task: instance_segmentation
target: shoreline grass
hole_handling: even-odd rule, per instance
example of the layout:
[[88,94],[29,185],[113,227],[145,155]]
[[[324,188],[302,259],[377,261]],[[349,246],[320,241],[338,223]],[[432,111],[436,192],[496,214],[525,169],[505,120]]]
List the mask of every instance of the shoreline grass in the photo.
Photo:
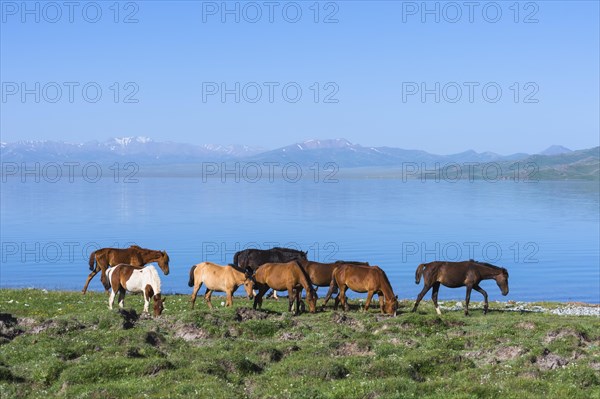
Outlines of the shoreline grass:
[[[472,303],[470,318],[459,311],[446,310],[439,318],[429,301],[422,302],[417,313],[409,313],[413,300],[401,300],[399,317],[382,316],[374,304],[369,311],[336,312],[330,308],[318,313],[293,316],[287,312],[287,299],[265,300],[262,311],[252,311],[252,301],[237,296],[231,309],[219,306],[223,298],[214,296],[215,309],[211,312],[200,297],[191,311],[188,295],[167,295],[164,314],[157,319],[141,314],[144,299],[139,295],[126,294],[124,311],[109,311],[107,294],[23,289],[0,289],[0,396],[4,398],[39,397],[116,397],[311,398],[402,398],[406,397],[447,398],[535,398],[539,397],[600,398],[600,318],[592,316],[574,316],[507,310],[504,303],[491,302],[489,315],[483,315],[479,302]],[[542,302],[535,305],[551,308],[565,304]],[[360,300],[351,300],[356,309]]]

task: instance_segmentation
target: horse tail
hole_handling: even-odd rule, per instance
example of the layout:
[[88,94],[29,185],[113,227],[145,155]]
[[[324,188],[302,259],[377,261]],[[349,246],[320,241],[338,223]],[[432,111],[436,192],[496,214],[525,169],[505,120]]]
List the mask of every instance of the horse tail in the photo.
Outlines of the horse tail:
[[415,272],[415,284],[419,284],[424,270],[426,265],[424,264],[420,264],[417,268]]
[[190,270],[189,274],[189,278],[188,285],[189,287],[193,287],[194,285],[194,273],[196,266],[197,265],[193,265]]
[[94,266],[94,265],[96,261],[95,255],[97,251],[93,251],[90,255],[89,260],[89,267],[90,271],[93,271],[95,267]]

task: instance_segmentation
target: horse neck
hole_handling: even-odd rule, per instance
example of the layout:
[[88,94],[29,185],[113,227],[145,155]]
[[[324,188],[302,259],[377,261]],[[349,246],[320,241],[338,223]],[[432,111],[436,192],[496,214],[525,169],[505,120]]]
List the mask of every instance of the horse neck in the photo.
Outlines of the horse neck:
[[156,261],[162,258],[163,256],[162,252],[157,250],[153,250],[145,249],[143,255],[144,258],[149,262]]
[[381,291],[383,292],[385,300],[391,300],[395,297],[394,296],[393,290],[389,282],[389,281],[382,270],[381,269],[382,277],[382,284]]
[[482,280],[491,279],[495,279],[498,275],[502,273],[502,269],[497,269],[483,265],[484,266],[480,267],[479,273],[480,275]]
[[233,276],[236,284],[241,285],[246,279],[246,274],[243,272],[233,267],[229,266],[231,268]]

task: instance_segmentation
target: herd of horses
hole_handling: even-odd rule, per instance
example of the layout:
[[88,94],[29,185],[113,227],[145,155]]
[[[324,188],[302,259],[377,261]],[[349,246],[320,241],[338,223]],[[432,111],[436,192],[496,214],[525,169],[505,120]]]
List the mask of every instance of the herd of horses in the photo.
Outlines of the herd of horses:
[[[398,299],[384,271],[377,266],[372,266],[367,262],[345,261],[341,260],[331,263],[323,263],[307,260],[307,253],[293,249],[276,247],[268,250],[248,249],[235,253],[232,264],[222,266],[207,261],[191,266],[188,285],[193,288],[190,306],[194,307],[197,294],[203,283],[206,287],[205,300],[212,310],[211,296],[214,291],[226,293],[226,306],[232,306],[234,292],[243,285],[249,299],[254,299],[253,309],[261,309],[264,295],[272,288],[276,298],[276,291],[288,290],[289,310],[297,314],[300,310],[303,290],[311,313],[317,312],[317,295],[315,287],[329,287],[322,307],[326,306],[332,295],[336,293],[334,310],[341,304],[346,312],[349,308],[346,293],[348,289],[360,293],[368,293],[364,308],[368,311],[373,295],[378,294],[380,309],[383,314],[397,315]],[[154,316],[162,314],[165,299],[160,292],[160,279],[154,266],[147,264],[156,262],[165,275],[169,275],[169,257],[166,252],[147,249],[133,245],[128,248],[103,248],[90,253],[89,266],[91,271],[82,290],[84,295],[92,278],[100,272],[102,285],[110,291],[109,306],[112,310],[115,295],[119,292],[119,306],[123,308],[125,292],[142,292],[144,296],[144,312],[148,311],[150,299],[153,300]],[[467,315],[471,292],[474,288],[484,296],[484,313],[488,312],[488,294],[478,285],[482,280],[491,279],[495,280],[503,296],[508,294],[508,270],[487,263],[470,260],[458,262],[436,261],[419,265],[415,272],[415,283],[419,284],[422,277],[425,285],[418,295],[412,311],[415,312],[420,302],[428,291],[433,288],[432,299],[437,313],[441,314],[437,299],[440,285],[453,288],[466,286],[465,316]]]

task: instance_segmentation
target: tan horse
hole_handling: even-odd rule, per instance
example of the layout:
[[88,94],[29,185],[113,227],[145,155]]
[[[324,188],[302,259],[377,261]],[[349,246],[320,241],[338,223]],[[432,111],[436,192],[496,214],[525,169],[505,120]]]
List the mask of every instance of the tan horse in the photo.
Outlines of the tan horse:
[[115,296],[118,291],[119,295],[119,307],[124,308],[124,299],[126,291],[135,292],[143,292],[144,298],[144,312],[148,312],[149,302],[152,297],[153,303],[154,316],[160,316],[164,308],[163,305],[165,299],[161,297],[161,282],[157,272],[154,266],[142,267],[124,264],[120,264],[110,268],[106,273],[112,289],[109,299],[109,307],[112,311]]
[[254,299],[253,309],[262,308],[262,298],[269,288],[276,290],[288,290],[289,306],[288,311],[292,310],[294,299],[296,300],[294,313],[298,315],[300,304],[300,297],[303,288],[306,292],[306,298],[308,302],[310,312],[315,314],[317,296],[309,277],[303,268],[295,261],[291,261],[286,263],[266,263],[259,267],[253,274],[250,268],[246,268],[246,275],[253,278],[255,288],[259,289]]
[[96,274],[101,271],[101,281],[107,291],[110,289],[110,284],[106,279],[106,270],[110,267],[123,263],[135,266],[144,266],[149,263],[153,262],[157,262],[159,266],[165,275],[169,275],[169,257],[165,251],[161,251],[146,249],[140,247],[136,245],[132,245],[128,248],[123,249],[115,248],[103,248],[95,251],[90,254],[89,263],[89,267],[92,272],[89,275],[83,288],[82,293],[86,293],[89,283]]
[[508,271],[504,268],[492,265],[487,263],[471,260],[459,262],[448,262],[436,261],[425,264],[420,264],[415,271],[415,283],[419,284],[422,275],[424,278],[424,286],[418,296],[411,312],[415,312],[420,302],[429,289],[433,288],[432,294],[432,298],[437,314],[441,315],[437,300],[440,284],[453,288],[466,286],[466,300],[464,313],[467,317],[471,291],[473,288],[484,296],[484,315],[488,310],[488,293],[479,286],[480,280],[490,279],[494,279],[505,297],[509,293],[508,280]]
[[344,310],[348,310],[348,306],[346,292],[348,288],[356,292],[368,294],[364,309],[366,312],[369,308],[373,294],[378,293],[381,312],[385,314],[391,314],[396,315],[398,305],[397,296],[395,296],[390,283],[384,271],[377,266],[364,266],[348,264],[343,264],[334,269],[331,285],[338,285],[340,292],[335,300],[334,309],[337,309],[339,303],[343,304]]
[[213,308],[211,301],[212,291],[225,292],[227,296],[226,302],[226,306],[232,306],[233,302],[233,293],[237,290],[239,286],[244,285],[248,298],[252,299],[254,295],[253,290],[253,281],[242,271],[231,265],[223,266],[208,262],[203,262],[191,267],[190,272],[188,286],[194,287],[191,299],[191,305],[193,310],[197,294],[203,283],[208,287],[204,296],[209,308]]

